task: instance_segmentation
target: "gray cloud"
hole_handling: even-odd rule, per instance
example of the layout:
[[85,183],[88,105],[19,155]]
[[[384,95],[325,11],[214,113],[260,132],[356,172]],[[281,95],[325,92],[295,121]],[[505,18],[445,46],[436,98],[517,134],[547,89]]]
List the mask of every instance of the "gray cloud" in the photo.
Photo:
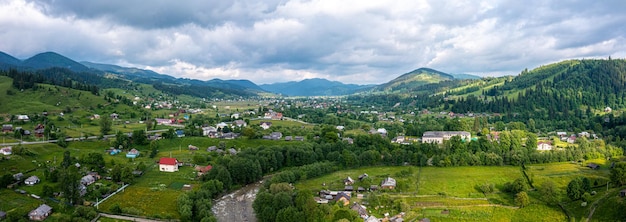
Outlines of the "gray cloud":
[[310,1],[291,0],[261,1],[244,0],[228,1],[209,1],[197,0],[177,2],[165,0],[147,1],[5,0],[0,2],[0,50],[24,59],[42,51],[55,51],[74,59],[146,68],[180,77],[204,79],[220,78],[227,79],[246,78],[258,83],[278,82],[318,77],[350,83],[382,83],[419,67],[431,67],[445,72],[489,75],[515,74],[523,69],[572,58],[609,57],[626,57],[626,13],[626,2],[617,0],[601,1],[469,1],[328,1],[324,0]]

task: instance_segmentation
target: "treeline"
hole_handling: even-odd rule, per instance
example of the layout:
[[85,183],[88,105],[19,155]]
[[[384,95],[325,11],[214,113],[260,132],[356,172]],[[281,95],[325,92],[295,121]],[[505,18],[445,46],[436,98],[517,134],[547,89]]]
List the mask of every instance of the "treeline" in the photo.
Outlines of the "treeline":
[[157,83],[153,83],[153,87],[158,90],[175,95],[179,95],[183,94],[203,98],[230,98],[245,97],[254,96],[254,94],[250,93],[240,90],[226,89],[222,89],[208,86],[192,85],[183,85],[185,86],[178,85]]
[[88,91],[95,95],[99,95],[99,87],[95,85],[89,84],[83,82],[77,81],[71,78],[64,74],[58,74],[58,70],[64,73],[67,71],[72,72],[66,69],[52,68],[51,69],[41,70],[34,72],[23,72],[12,69],[5,71],[0,70],[0,75],[9,77],[13,79],[12,87],[19,89],[17,90],[36,89],[38,84],[47,84],[60,86],[84,91]]

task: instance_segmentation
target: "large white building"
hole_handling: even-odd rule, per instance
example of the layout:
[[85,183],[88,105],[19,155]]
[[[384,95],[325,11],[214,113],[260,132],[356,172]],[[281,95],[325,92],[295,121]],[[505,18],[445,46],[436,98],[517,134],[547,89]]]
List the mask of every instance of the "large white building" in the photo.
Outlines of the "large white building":
[[425,131],[422,137],[422,143],[435,143],[442,144],[444,140],[448,140],[452,137],[454,136],[458,136],[463,140],[467,140],[471,139],[471,135],[469,132],[463,131]]

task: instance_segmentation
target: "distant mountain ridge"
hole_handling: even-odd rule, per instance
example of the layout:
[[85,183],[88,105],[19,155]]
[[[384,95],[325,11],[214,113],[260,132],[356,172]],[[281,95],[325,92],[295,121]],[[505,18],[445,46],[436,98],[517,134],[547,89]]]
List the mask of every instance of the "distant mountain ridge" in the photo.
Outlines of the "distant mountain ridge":
[[293,81],[281,83],[265,84],[259,86],[267,91],[290,96],[335,96],[352,94],[360,90],[363,90],[371,87],[371,85],[346,84],[336,81],[331,81],[326,79],[316,78],[311,79],[307,79],[300,81]]

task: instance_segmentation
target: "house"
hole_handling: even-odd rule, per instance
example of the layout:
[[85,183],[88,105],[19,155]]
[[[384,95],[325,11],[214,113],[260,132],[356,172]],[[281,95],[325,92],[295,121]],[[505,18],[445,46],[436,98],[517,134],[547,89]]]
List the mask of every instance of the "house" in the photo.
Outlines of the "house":
[[304,137],[302,136],[295,136],[294,139],[296,141],[304,141]]
[[558,137],[563,137],[567,135],[567,132],[560,131],[556,133]]
[[0,154],[7,155],[11,155],[12,153],[12,147],[8,146],[10,147],[4,147],[0,149]]
[[231,148],[228,150],[231,155],[236,155],[237,154],[237,150],[233,148]]
[[458,136],[463,140],[467,141],[471,139],[471,135],[469,132],[463,131],[427,131],[423,133],[422,139],[422,143],[435,143],[442,144],[444,140],[448,140],[452,137],[454,136]]
[[24,177],[23,173],[16,173],[18,174],[14,174],[13,177],[15,180],[19,181]]
[[403,136],[398,136],[394,138],[390,141],[393,143],[397,143],[402,144],[405,142],[405,137]]
[[352,185],[354,182],[354,180],[350,177],[349,176],[345,179],[344,180],[344,185]]
[[45,126],[43,124],[39,124],[35,127],[34,132],[37,138],[38,137],[43,137],[43,136],[45,132]]
[[263,130],[265,130],[269,129],[272,125],[272,123],[270,122],[262,122],[261,121],[260,126]]
[[185,137],[185,135],[184,130],[179,130],[181,129],[175,131],[176,135],[176,136],[180,138],[181,137]]
[[217,133],[217,129],[216,128],[211,126],[206,126],[208,127],[204,127],[202,128],[203,134],[203,136],[208,136],[212,133]]
[[97,179],[93,176],[91,175],[87,175],[83,177],[82,177],[80,181],[80,183],[86,186],[87,186],[95,182],[96,180]]
[[591,169],[596,170],[600,168],[601,167],[597,164],[593,163],[589,163],[588,165],[587,163],[587,167]]
[[19,120],[24,121],[28,121],[30,120],[28,115],[16,115],[16,119]]
[[233,124],[234,126],[239,127],[246,127],[247,125],[247,123],[243,120],[235,120]]
[[348,143],[349,144],[353,144],[354,142],[355,141],[351,138],[343,138],[342,141],[344,141]]
[[337,202],[343,202],[344,206],[349,205],[350,201],[350,197],[347,193],[343,192],[341,192],[337,194],[334,199]]
[[198,171],[197,174],[199,176],[201,176],[209,172],[212,168],[212,166],[210,165],[208,165],[203,167],[201,166],[196,166],[196,171]]
[[6,133],[11,132],[13,132],[13,128],[12,124],[6,124],[2,125],[2,132]]
[[349,192],[354,191],[354,190],[353,186],[345,186],[344,189],[344,191],[348,191]]
[[31,186],[36,184],[40,182],[40,179],[36,176],[31,176],[25,180],[24,183],[27,185],[31,185]]
[[386,177],[382,182],[380,187],[382,188],[380,189],[394,189],[396,186],[396,180],[390,177]]
[[28,215],[30,220],[41,221],[45,220],[51,213],[52,212],[52,208],[49,206],[45,204],[42,204],[42,205],[31,211],[30,211]]
[[580,137],[585,137],[589,138],[590,137],[590,133],[585,131],[581,132],[577,135]]
[[363,174],[358,177],[359,181],[361,181],[369,176],[367,175],[369,174],[365,173]]
[[566,139],[567,144],[568,143],[572,143],[571,144],[575,143],[575,142],[577,138],[575,135],[572,135]]
[[285,141],[292,141],[293,140],[292,136],[286,136],[285,139]]
[[228,133],[224,133],[218,138],[225,139],[234,139],[238,137],[240,135],[237,133],[230,132]]
[[280,140],[282,137],[283,136],[281,132],[272,132],[270,135],[271,139],[274,140]]
[[541,151],[545,151],[552,150],[553,148],[550,142],[538,142],[537,150]]
[[620,191],[620,197],[626,197],[626,189],[624,189]]
[[2,211],[0,211],[0,220],[2,220],[6,218],[6,212]]
[[239,113],[234,113],[230,115],[231,119],[237,119],[242,115]]
[[115,113],[111,113],[113,114],[110,114],[110,118],[113,119],[118,119],[119,117],[119,115]]
[[93,114],[94,115],[90,118],[93,120],[94,119],[100,119],[100,115],[98,114]]
[[131,149],[126,155],[127,158],[134,158],[138,157],[140,153],[139,152],[139,151],[135,149]]
[[215,146],[211,146],[207,148],[208,153],[209,152],[216,151],[217,149],[217,147]]
[[176,158],[171,158],[162,157],[159,161],[159,165],[160,171],[165,172],[174,172],[178,171],[178,160],[177,162]]
[[326,204],[329,202],[327,201],[329,200],[318,197],[314,197],[315,202],[319,204]]
[[611,108],[607,106],[606,108],[605,106],[604,112],[608,112],[606,113],[611,112],[612,112],[612,109]]
[[341,125],[337,126],[336,125],[336,129],[340,131],[342,131],[346,128],[343,126],[339,126]]
[[359,187],[361,186],[357,187],[357,190],[355,191],[360,192],[364,192],[367,190],[363,187]]
[[379,187],[376,185],[371,185],[369,189],[370,191],[374,191],[378,190]]
[[218,129],[222,129],[228,126],[229,125],[223,122],[220,123],[216,124],[216,128]]
[[172,123],[172,120],[171,119],[155,118],[155,120],[158,126],[159,125],[168,125]]
[[356,204],[352,205],[351,209],[357,212],[361,218],[368,218],[368,213],[365,206],[362,205],[358,203],[354,203]]
[[117,149],[111,149],[109,152],[110,155],[115,155],[121,152],[121,150]]
[[198,150],[199,148],[190,144],[189,146],[188,144],[188,149],[192,151]]

